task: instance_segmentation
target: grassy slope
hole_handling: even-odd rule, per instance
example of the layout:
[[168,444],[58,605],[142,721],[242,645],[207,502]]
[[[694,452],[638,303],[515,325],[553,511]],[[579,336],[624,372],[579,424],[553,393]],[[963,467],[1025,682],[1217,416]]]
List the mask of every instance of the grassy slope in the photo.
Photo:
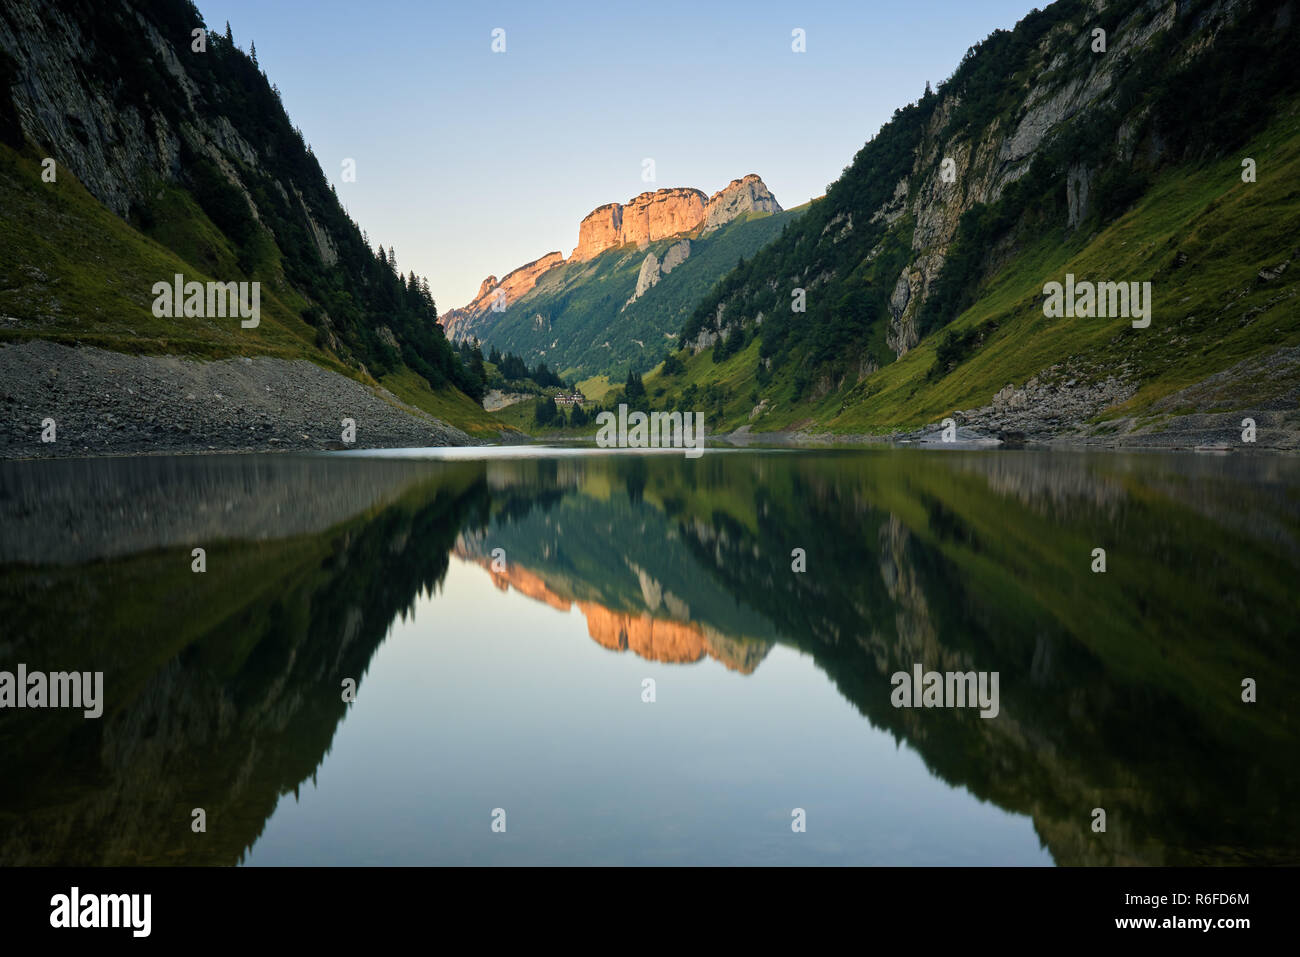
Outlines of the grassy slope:
[[[1127,213],[1097,235],[1043,241],[1022,250],[984,289],[978,301],[948,327],[959,332],[993,319],[999,327],[973,355],[943,378],[927,382],[938,337],[928,337],[907,355],[859,383],[814,401],[791,402],[790,371],[776,378],[762,393],[772,407],[752,423],[757,430],[776,430],[815,423],[834,432],[878,432],[923,425],[958,409],[984,406],[1008,382],[1018,385],[1052,364],[1078,358],[1077,377],[1102,379],[1125,364],[1144,383],[1136,395],[1104,416],[1139,415],[1155,401],[1252,356],[1300,343],[1300,309],[1295,308],[1297,269],[1266,285],[1257,279],[1259,269],[1285,261],[1295,247],[1295,231],[1300,216],[1300,111],[1295,103],[1238,156],[1201,167],[1170,171]],[[1152,281],[1154,305],[1151,327],[1133,330],[1127,320],[1045,319],[1040,308],[1043,283],[1062,280],[1069,271],[1079,280]],[[749,421],[751,380],[758,348],[754,344],[716,367],[707,351],[688,360],[686,374],[671,382],[650,374],[644,381],[651,395],[662,385],[672,399],[688,384],[721,383],[728,398],[713,430],[737,427]],[[1254,380],[1230,391],[1231,408],[1250,408],[1296,385],[1292,382]],[[1242,183],[1240,159],[1248,155],[1258,162],[1258,183]],[[1172,265],[1179,251],[1189,258],[1180,269]]]
[[597,401],[602,401],[606,395],[615,389],[616,385],[610,381],[608,375],[600,374],[578,382],[577,386],[584,396]]
[[[262,285],[260,325],[254,329],[242,329],[237,319],[155,318],[152,312],[154,282],[170,281],[175,272],[205,283],[216,275],[240,275],[232,248],[217,229],[182,192],[164,190],[156,234],[182,251],[178,254],[126,224],[94,199],[66,169],[59,169],[57,183],[42,183],[38,159],[0,147],[0,236],[0,311],[19,320],[0,327],[0,336],[7,340],[34,338],[75,341],[138,354],[178,354],[205,357],[262,354],[294,359],[311,356],[314,331],[296,315],[303,303],[284,282]],[[330,368],[346,372],[342,364],[318,354]]]
[[[299,317],[307,302],[284,280],[277,247],[268,241],[258,255],[258,274],[280,277],[261,285],[261,324],[253,329],[242,329],[238,319],[156,318],[152,312],[152,285],[181,273],[196,281],[241,275],[233,247],[184,190],[160,184],[146,235],[128,225],[92,197],[68,170],[59,168],[55,184],[42,182],[39,157],[0,146],[0,316],[0,342],[39,339],[80,343],[133,354],[176,355],[207,359],[257,355],[306,360],[369,385],[376,381],[314,346],[315,330]],[[473,401],[456,390],[433,391],[416,374],[404,371],[383,377],[382,383],[399,398],[473,434],[495,434],[501,427]]]
[[484,438],[494,438],[499,436],[502,430],[502,423],[472,399],[456,389],[432,390],[424,379],[409,369],[403,368],[380,378],[381,384],[403,401],[458,427],[473,436]]

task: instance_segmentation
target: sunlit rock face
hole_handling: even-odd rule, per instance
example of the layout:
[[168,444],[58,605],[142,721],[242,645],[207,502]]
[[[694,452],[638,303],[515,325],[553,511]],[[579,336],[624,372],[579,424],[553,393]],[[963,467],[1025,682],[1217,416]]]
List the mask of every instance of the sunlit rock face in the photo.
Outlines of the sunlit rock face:
[[698,227],[705,218],[708,198],[701,190],[690,188],[670,188],[639,194],[625,205],[613,203],[598,207],[580,222],[578,243],[569,260],[584,263],[608,249],[634,243],[638,245],[688,232]]
[[759,176],[752,173],[733,181],[726,187],[713,195],[707,204],[703,233],[707,234],[747,213],[772,213],[781,212],[782,208]]
[[507,308],[521,298],[534,287],[539,277],[553,267],[563,264],[565,257],[558,251],[554,251],[512,271],[499,280],[493,275],[484,279],[474,300],[461,309],[448,310],[440,319],[446,335],[455,341],[461,338],[459,334],[471,319],[491,310],[494,303],[500,302],[499,308]]
[[749,174],[733,181],[709,198],[701,190],[690,188],[670,188],[639,194],[626,204],[610,203],[597,208],[580,222],[578,243],[568,261],[584,263],[608,249],[630,244],[640,245],[694,231],[702,226],[705,233],[715,230],[744,214],[754,212],[772,213],[781,211],[780,205],[757,174]]

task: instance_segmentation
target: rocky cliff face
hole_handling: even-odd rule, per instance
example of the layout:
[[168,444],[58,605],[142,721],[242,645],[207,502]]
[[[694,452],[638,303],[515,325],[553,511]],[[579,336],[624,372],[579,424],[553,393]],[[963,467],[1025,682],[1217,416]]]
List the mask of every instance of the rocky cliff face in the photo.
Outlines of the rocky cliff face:
[[780,212],[782,208],[758,175],[751,173],[740,179],[734,180],[725,188],[711,196],[706,208],[703,233],[708,234],[744,214],[755,212]]
[[[483,334],[480,319],[490,313],[499,291],[504,289],[506,309],[533,288],[544,273],[565,263],[578,264],[590,261],[608,250],[633,245],[643,248],[650,242],[692,233],[709,234],[746,213],[776,213],[783,209],[758,175],[752,173],[733,181],[710,197],[695,188],[668,188],[639,194],[625,204],[611,203],[598,207],[580,221],[578,243],[567,260],[558,252],[553,252],[508,274],[504,279],[487,276],[474,300],[462,308],[447,311],[440,320],[448,337],[456,341]],[[643,263],[642,275],[630,304],[690,254],[689,241],[671,248],[661,264],[653,255]]]
[[569,261],[584,262],[611,248],[634,243],[638,245],[690,232],[702,226],[706,234],[749,212],[780,212],[782,208],[757,174],[748,174],[709,197],[697,189],[672,188],[639,194],[625,205],[614,203],[599,207],[581,221],[578,241]]
[[[0,14],[0,52],[17,65],[12,86],[0,96],[9,95],[23,135],[50,149],[59,164],[66,166],[95,197],[123,218],[143,197],[152,179],[178,169],[181,144],[178,133],[158,109],[135,105],[120,110],[112,99],[86,81],[93,71],[97,44],[80,22],[66,11],[30,0],[7,0]],[[150,51],[176,81],[187,103],[194,104],[197,90],[171,46],[163,41],[154,25],[133,11],[135,28]],[[229,125],[218,122],[196,124],[190,131],[204,151],[217,160],[225,147],[233,157],[252,161],[254,150]]]
[[498,281],[495,276],[488,276],[480,286],[479,292],[473,301],[461,309],[448,310],[440,319],[448,338],[459,339],[469,334],[467,328],[473,318],[496,309],[501,311],[513,304],[534,287],[539,277],[544,273],[565,261],[561,252],[553,251],[538,259],[514,270]]
[[657,283],[663,276],[668,274],[690,256],[691,248],[690,240],[683,239],[666,250],[662,261],[652,253],[648,253],[642,264],[635,291],[627,305],[631,305]]
[[[194,52],[190,32],[202,22],[172,22],[174,11],[157,11],[157,20],[128,5],[104,3],[96,8],[93,21],[37,0],[6,0],[0,19],[0,53],[15,63],[15,79],[8,92],[23,133],[75,176],[95,198],[124,219],[145,206],[160,182],[180,182],[194,155],[213,163],[227,182],[241,192],[256,220],[265,223],[248,183],[249,176],[269,175],[284,206],[296,213],[326,266],[336,261],[339,242],[321,223],[324,218],[293,180],[284,180],[261,148],[239,132],[221,109],[226,91],[205,74],[212,51]],[[136,96],[116,55],[140,60],[166,84],[149,96]],[[125,33],[131,36],[132,50],[113,42]],[[223,42],[213,32],[207,43]]]
[[570,261],[586,262],[608,249],[632,243],[640,245],[694,230],[704,219],[708,199],[701,190],[686,188],[670,188],[639,194],[624,205],[613,203],[599,207],[580,222],[578,244],[571,254]]
[[[995,202],[1007,187],[1028,173],[1036,151],[1065,122],[1104,103],[1135,59],[1173,24],[1179,4],[1155,0],[1140,4],[1109,33],[1106,54],[1089,56],[1087,72],[1073,67],[1094,40],[1090,32],[1075,33],[1065,23],[1046,35],[1038,45],[1044,60],[1043,74],[1027,93],[1023,109],[1013,124],[993,123],[975,140],[953,140],[944,136],[960,100],[956,95],[944,95],[931,117],[910,175],[898,181],[893,199],[875,212],[873,219],[910,214],[915,224],[911,244],[911,260],[900,272],[890,306],[890,322],[886,341],[899,357],[918,342],[917,316],[941,271],[962,215],[978,204]],[[1089,185],[1095,172],[1081,164],[1071,169],[1067,185],[1070,228],[1074,228],[1088,213]],[[1232,1],[1216,2],[1206,19],[1212,23]],[[948,177],[954,181],[945,183],[944,160],[952,160]],[[1212,43],[1214,30],[1209,30],[1205,40]]]

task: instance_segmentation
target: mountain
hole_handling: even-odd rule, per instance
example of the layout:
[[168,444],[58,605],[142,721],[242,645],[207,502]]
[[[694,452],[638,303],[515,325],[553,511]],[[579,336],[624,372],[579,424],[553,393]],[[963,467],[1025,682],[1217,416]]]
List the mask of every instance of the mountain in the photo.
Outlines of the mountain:
[[[1152,431],[1240,443],[1243,417],[1255,418],[1264,444],[1293,444],[1300,432],[1300,316],[1295,223],[1299,220],[1300,72],[1294,69],[1300,18],[1295,0],[1061,0],[972,47],[949,79],[897,111],[815,204],[777,240],[727,275],[698,303],[681,329],[685,374],[659,378],[670,406],[712,391],[714,427],[805,428],[876,434],[933,423],[946,415],[976,427],[1050,435],[1071,431],[1116,435]],[[1150,290],[1149,326],[1137,315],[1086,317],[1050,315],[1051,282],[1072,287],[1075,280]],[[1115,287],[1106,287],[1109,304],[1123,308]]]
[[[0,226],[0,343],[0,392],[19,390],[15,363],[34,339],[100,347],[120,353],[212,359],[260,356],[315,364],[380,396],[481,431],[487,421],[476,403],[483,384],[462,365],[443,334],[427,281],[398,269],[392,250],[377,249],[347,214],[301,131],[289,120],[276,87],[230,35],[207,29],[189,0],[7,0],[0,8]],[[224,310],[204,316],[202,301],[159,314],[154,283],[171,284],[178,273],[188,282],[259,283],[260,317],[232,322]],[[144,428],[149,412],[126,406],[90,410],[101,417],[118,411]],[[338,432],[335,409],[329,409],[329,431]],[[294,394],[286,402],[309,402],[312,396]],[[80,366],[68,353],[68,373]],[[248,411],[231,409],[232,422]]]
[[580,220],[578,243],[567,259],[557,250],[498,278],[488,276],[472,303],[444,314],[441,321],[453,342],[475,339],[520,356],[531,364],[541,360],[568,377],[651,368],[670,350],[677,332],[696,302],[720,276],[769,241],[791,220],[757,174],[747,174],[710,196],[695,188],[669,188],[641,194],[626,202],[602,205]]

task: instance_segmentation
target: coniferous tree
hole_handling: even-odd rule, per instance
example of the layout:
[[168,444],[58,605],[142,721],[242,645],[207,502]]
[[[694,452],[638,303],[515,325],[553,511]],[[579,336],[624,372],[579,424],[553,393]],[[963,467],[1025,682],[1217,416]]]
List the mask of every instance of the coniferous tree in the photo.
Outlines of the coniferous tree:
[[564,383],[562,379],[548,368],[545,362],[539,362],[538,366],[532,371],[531,376],[538,385],[544,387],[564,387]]
[[225,30],[225,39],[227,43],[233,46],[233,40],[230,22],[227,19]]
[[629,370],[624,390],[627,398],[630,399],[641,398],[645,396],[646,391],[640,375],[634,370]]
[[558,410],[553,397],[545,397],[536,403],[534,417],[536,424],[543,426],[552,424],[555,420],[558,414]]
[[250,44],[250,58],[254,66],[258,66],[258,62],[255,45],[255,41]]
[[469,370],[481,383],[485,383],[487,379],[487,374],[485,368],[483,355],[477,341],[476,341],[471,353]]
[[502,358],[499,368],[504,379],[514,381],[525,379],[529,377],[529,371],[521,358],[512,353],[507,353]]

